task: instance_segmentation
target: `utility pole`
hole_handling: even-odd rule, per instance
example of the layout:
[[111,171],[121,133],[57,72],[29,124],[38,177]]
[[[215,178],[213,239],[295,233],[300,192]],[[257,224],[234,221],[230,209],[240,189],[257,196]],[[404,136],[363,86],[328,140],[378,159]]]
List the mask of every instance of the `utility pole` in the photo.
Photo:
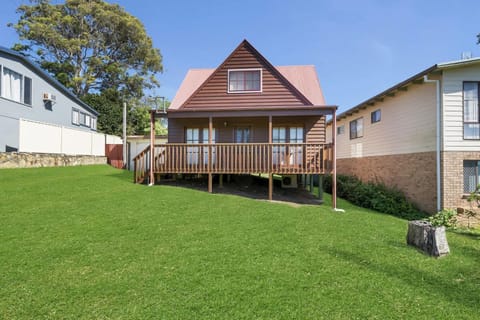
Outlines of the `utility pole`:
[[127,166],[127,103],[125,102],[123,102],[123,167],[126,168]]

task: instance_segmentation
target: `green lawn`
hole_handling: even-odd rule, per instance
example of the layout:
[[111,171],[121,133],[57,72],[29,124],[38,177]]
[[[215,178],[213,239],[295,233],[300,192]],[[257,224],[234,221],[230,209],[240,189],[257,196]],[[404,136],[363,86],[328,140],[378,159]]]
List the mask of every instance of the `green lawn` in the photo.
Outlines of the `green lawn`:
[[365,319],[480,319],[480,235],[448,232],[448,238],[452,253],[441,259],[430,258],[405,245],[407,221],[359,208],[340,200],[339,205],[347,213],[335,213],[326,205],[295,208],[287,205],[173,187],[133,185],[131,174],[105,166],[0,170],[0,318],[5,319]]

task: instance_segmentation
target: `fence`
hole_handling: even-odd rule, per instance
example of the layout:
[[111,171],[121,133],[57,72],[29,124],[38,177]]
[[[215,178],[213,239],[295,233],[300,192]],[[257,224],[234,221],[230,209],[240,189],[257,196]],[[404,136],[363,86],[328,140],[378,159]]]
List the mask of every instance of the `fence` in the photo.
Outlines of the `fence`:
[[75,155],[82,155],[105,156],[105,146],[107,140],[117,141],[118,137],[111,136],[96,132],[43,123],[24,119],[19,119],[19,152],[44,153]]

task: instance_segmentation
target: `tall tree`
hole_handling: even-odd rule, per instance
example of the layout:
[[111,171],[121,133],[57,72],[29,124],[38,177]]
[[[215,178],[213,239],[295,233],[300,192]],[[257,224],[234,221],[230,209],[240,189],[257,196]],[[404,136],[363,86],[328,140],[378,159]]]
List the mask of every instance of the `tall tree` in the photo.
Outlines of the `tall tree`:
[[52,4],[50,0],[31,0],[31,5],[22,5],[16,10],[20,15],[18,22],[10,25],[16,29],[22,43],[16,44],[14,49],[27,54],[77,95],[82,97],[88,94],[108,91],[119,96],[141,97],[144,89],[159,86],[154,74],[162,71],[162,58],[159,50],[155,48],[142,23],[124,10],[121,6],[100,0],[68,0],[60,4]]

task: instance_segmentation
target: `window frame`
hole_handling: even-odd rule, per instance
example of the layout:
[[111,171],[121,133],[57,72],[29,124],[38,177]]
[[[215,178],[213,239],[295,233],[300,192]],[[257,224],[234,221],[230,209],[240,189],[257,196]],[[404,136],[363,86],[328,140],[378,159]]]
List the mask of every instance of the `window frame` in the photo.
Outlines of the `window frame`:
[[[377,123],[381,121],[381,109],[378,109],[371,112],[371,124]],[[378,117],[375,116],[378,115]]]
[[[353,120],[349,122],[350,136],[350,140],[361,138],[364,136],[364,124],[363,117],[359,117],[359,118]],[[360,119],[362,123],[361,130],[360,134],[359,135],[358,125],[357,123]],[[353,134],[352,126],[355,122],[355,134]]]
[[[263,69],[261,68],[242,68],[238,69],[228,69],[227,80],[227,93],[237,94],[240,93],[261,93],[263,90]],[[259,90],[230,90],[230,83],[231,73],[236,72],[253,72],[258,70],[259,74]]]
[[[72,124],[78,126],[80,126],[80,110],[75,108],[72,108]],[[74,116],[76,113],[76,121],[75,123],[75,118]]]
[[[479,128],[479,133],[477,137],[470,138],[465,136],[465,125],[472,124],[476,124],[480,127],[480,82],[478,81],[463,81],[462,86],[462,130],[463,140],[480,140],[480,130]],[[473,83],[477,85],[477,121],[465,121],[465,84],[467,84],[468,83]]]
[[340,125],[342,126],[337,126],[337,136],[340,135],[344,134],[345,132],[345,125]]
[[[480,184],[480,176],[479,178],[480,170],[480,160],[476,160],[464,159],[462,164],[463,168],[463,193],[465,194],[469,194],[474,191],[476,187]],[[466,165],[467,163],[474,164],[475,164],[475,173],[474,177],[475,181],[474,186],[474,190],[470,191],[465,190],[465,182],[466,178],[465,171]]]
[[[4,65],[0,65],[0,97],[9,101],[10,101],[22,104],[31,107],[33,103],[33,79],[30,77],[28,77],[21,73],[16,71],[11,68]],[[21,80],[20,81],[20,87],[19,100],[17,100],[7,97],[3,94],[5,89],[3,79],[3,74],[5,69],[20,76]],[[30,102],[28,103],[25,102],[25,78],[29,79],[30,81],[30,87],[29,94]]]
[[[251,143],[252,139],[252,130],[250,126],[239,126],[234,128],[234,143],[240,144],[243,143]],[[241,136],[242,136],[241,141],[238,141],[237,136],[237,132],[238,130],[242,130],[242,132]],[[245,132],[246,132],[248,131],[247,141],[242,141],[244,140],[245,136]]]
[[[32,106],[33,96],[33,79],[29,77],[22,75],[23,79],[23,84],[22,89],[23,91],[22,96],[23,100],[23,104],[30,106]],[[26,92],[27,94],[26,87],[26,79],[29,79],[29,88],[28,93],[29,97],[29,103],[25,102],[26,98]]]
[[97,130],[97,118],[93,116],[91,116],[91,124],[90,128],[95,131]]

